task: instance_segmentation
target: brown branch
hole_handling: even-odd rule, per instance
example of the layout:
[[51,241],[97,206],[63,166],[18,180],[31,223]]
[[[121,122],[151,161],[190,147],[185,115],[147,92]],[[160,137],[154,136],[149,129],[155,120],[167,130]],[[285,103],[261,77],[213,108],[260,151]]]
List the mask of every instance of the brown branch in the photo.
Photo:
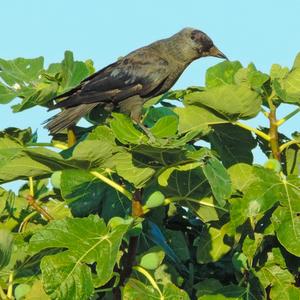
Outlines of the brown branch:
[[[121,292],[120,287],[123,286],[127,278],[129,278],[132,272],[132,268],[135,262],[135,258],[137,250],[139,238],[138,236],[131,236],[129,240],[128,250],[126,254],[123,255],[122,262],[123,268],[120,273],[120,279],[118,287],[116,287],[113,291],[113,299],[116,300],[120,300],[121,298]],[[132,204],[132,217],[136,218],[143,215],[142,202],[142,190],[139,189],[134,192]]]
[[269,106],[270,108],[270,112],[268,117],[269,119],[270,128],[269,132],[270,140],[270,145],[272,153],[274,159],[276,159],[280,162],[281,157],[280,156],[280,151],[278,139],[278,125],[276,117],[276,107],[273,103],[272,98],[271,96],[268,100]]
[[28,204],[35,210],[43,216],[46,220],[50,221],[54,219],[50,214],[37,203],[33,196],[29,195],[27,197]]

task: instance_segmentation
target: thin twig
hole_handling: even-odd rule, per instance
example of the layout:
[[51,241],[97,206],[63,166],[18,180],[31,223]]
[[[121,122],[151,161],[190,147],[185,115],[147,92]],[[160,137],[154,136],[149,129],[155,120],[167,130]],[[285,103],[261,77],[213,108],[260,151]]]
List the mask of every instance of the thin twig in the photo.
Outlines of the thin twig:
[[291,140],[283,144],[279,147],[279,151],[282,153],[286,148],[291,147],[289,146],[296,144],[300,149],[300,142],[295,140]]
[[48,221],[54,220],[54,218],[44,209],[43,209],[31,195],[28,195],[27,198],[28,203],[32,208],[38,212]]

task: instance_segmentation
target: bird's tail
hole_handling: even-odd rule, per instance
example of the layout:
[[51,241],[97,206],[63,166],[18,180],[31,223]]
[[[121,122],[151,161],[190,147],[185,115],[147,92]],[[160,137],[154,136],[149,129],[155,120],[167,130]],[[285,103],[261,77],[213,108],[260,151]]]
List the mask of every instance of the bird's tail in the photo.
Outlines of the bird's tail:
[[76,106],[67,108],[53,117],[45,121],[47,122],[44,123],[47,123],[44,127],[48,129],[52,135],[57,133],[63,129],[67,128],[73,125],[79,121],[79,119],[88,113],[95,107],[100,103],[91,103],[89,104],[83,104]]

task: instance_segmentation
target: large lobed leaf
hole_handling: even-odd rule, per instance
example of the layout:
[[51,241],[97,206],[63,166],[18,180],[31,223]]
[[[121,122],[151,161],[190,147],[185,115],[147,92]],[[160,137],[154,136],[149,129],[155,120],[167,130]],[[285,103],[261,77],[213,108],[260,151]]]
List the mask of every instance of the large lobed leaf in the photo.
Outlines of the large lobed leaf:
[[[41,266],[43,277],[45,291],[53,299],[73,300],[78,299],[88,299],[93,291],[93,285],[101,286],[107,282],[112,276],[114,266],[116,262],[119,249],[123,236],[127,232],[132,220],[125,221],[111,230],[107,228],[103,220],[96,216],[91,215],[86,218],[69,218],[52,222],[36,233],[33,236],[30,240],[30,249],[33,251],[39,251],[49,248],[63,248],[68,250],[52,256],[47,256],[42,259]],[[96,270],[97,274],[95,279],[92,278],[92,274],[89,265],[96,262]]]

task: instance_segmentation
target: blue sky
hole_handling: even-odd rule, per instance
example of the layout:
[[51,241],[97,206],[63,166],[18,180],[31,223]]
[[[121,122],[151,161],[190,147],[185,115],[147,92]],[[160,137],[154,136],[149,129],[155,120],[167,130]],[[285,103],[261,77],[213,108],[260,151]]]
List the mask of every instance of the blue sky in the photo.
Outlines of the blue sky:
[[[102,68],[116,59],[139,47],[161,38],[168,37],[184,27],[194,27],[205,31],[214,41],[217,46],[232,60],[239,60],[245,65],[251,62],[255,63],[258,69],[268,72],[272,63],[278,63],[285,66],[291,66],[294,58],[300,50],[300,20],[299,16],[300,8],[300,0],[253,0],[249,1],[227,0],[204,1],[198,0],[174,1],[166,0],[139,1],[135,0],[121,1],[112,0],[108,1],[94,0],[79,1],[75,0],[53,0],[49,1],[33,0],[2,0],[0,5],[1,13],[0,23],[1,33],[0,58],[11,59],[18,57],[30,57],[44,56],[46,64],[62,60],[64,51],[68,49],[73,51],[76,59],[83,60],[91,58],[94,62],[97,69]],[[0,105],[0,119],[1,129],[11,126],[24,128],[31,126],[34,130],[38,129],[39,141],[47,141],[49,138],[46,131],[42,129],[41,122],[50,117],[50,113],[41,108],[35,108],[21,113],[13,114],[8,105]],[[206,68],[221,61],[215,58],[205,58],[193,63],[177,82],[174,88],[184,88],[190,85],[203,85]],[[286,133],[299,129],[300,115],[285,124],[282,128]],[[252,125],[266,125],[265,120],[260,116],[256,121],[251,120]],[[288,110],[282,109],[279,116],[284,115]],[[258,160],[263,159],[258,155]]]

